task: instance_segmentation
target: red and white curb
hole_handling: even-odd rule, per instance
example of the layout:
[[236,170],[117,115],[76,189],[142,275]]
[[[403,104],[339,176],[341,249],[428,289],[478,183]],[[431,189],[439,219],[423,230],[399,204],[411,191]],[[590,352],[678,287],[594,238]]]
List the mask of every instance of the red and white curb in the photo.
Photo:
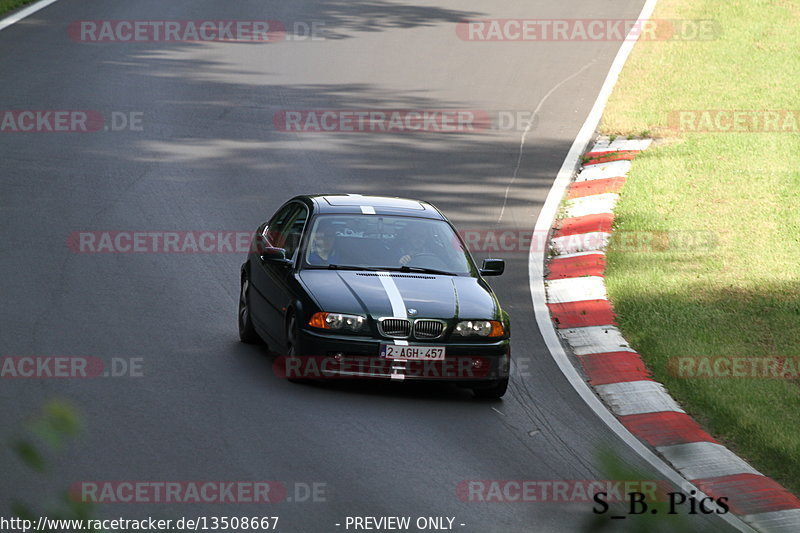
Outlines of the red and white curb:
[[703,493],[715,498],[726,497],[732,512],[756,529],[765,532],[800,533],[800,500],[773,480],[763,475],[715,440],[684,412],[661,384],[653,380],[639,354],[632,349],[616,326],[615,316],[604,285],[605,250],[612,232],[613,210],[634,156],[649,145],[650,140],[599,140],[586,155],[583,167],[567,190],[566,200],[552,230],[549,245],[552,255],[545,280],[546,302],[555,328],[578,360],[589,383],[622,425],[642,442],[648,445]]

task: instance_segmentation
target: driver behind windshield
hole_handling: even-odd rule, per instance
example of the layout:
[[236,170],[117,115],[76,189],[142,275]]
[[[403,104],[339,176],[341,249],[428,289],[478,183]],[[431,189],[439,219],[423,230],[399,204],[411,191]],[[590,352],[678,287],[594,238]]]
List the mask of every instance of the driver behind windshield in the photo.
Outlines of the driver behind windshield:
[[331,263],[334,256],[334,243],[336,236],[336,232],[332,225],[320,223],[317,228],[313,236],[310,247],[309,253],[307,258],[307,262],[312,265],[326,265]]
[[431,253],[429,243],[434,237],[426,226],[421,227],[414,224],[409,224],[403,231],[399,239],[399,252],[400,256],[398,261],[400,265],[405,266],[418,256]]

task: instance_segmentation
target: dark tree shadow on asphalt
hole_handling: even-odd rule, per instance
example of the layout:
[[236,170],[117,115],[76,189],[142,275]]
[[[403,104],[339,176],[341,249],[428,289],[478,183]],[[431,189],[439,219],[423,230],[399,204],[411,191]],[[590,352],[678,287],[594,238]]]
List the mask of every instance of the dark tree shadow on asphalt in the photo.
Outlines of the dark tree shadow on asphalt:
[[[276,74],[260,70],[247,71],[213,59],[182,58],[180,51],[195,44],[155,44],[117,48],[92,68],[101,69],[109,81],[102,96],[109,109],[143,110],[142,131],[102,132],[64,137],[56,152],[41,154],[21,136],[9,139],[9,150],[19,158],[35,157],[37,162],[25,179],[47,180],[51,191],[65,190],[70,203],[61,223],[65,234],[57,239],[60,246],[71,232],[92,229],[148,229],[152,217],[161,228],[251,231],[287,199],[298,194],[353,192],[424,199],[441,208],[460,230],[533,230],[535,207],[548,190],[570,144],[531,130],[517,175],[521,131],[487,131],[472,133],[289,133],[275,130],[274,114],[290,109],[414,109],[421,110],[470,109],[470,102],[431,97],[423,91],[390,91],[369,83],[291,84],[276,83]],[[117,311],[134,331],[149,331],[138,340],[143,351],[162,352],[165,346],[180,346],[176,356],[209,349],[198,345],[205,338],[213,344],[236,335],[235,309],[230,309],[230,322],[220,321],[219,307],[237,301],[240,254],[76,256],[64,248],[62,284],[48,314],[65,310],[72,299],[88,297],[68,289],[71,278],[115,279],[114,291],[124,303]],[[502,302],[526,287],[527,246],[510,250],[475,252],[476,261],[495,255],[507,260],[506,275],[491,281]],[[153,279],[148,293],[153,307],[170,310],[175,322],[168,334],[157,317],[125,306],[140,299],[142,279]],[[103,286],[97,286],[96,304],[85,319],[99,325],[109,323]],[[519,334],[536,330],[531,313],[509,309]],[[196,306],[198,283],[224,289],[222,302],[209,292],[203,305]],[[147,87],[147,91],[124,93],[130,97],[121,104],[114,99],[118,84]],[[54,213],[63,208],[64,196],[46,197],[38,207]],[[26,248],[24,233],[9,246]],[[61,103],[59,95],[53,95],[53,108],[74,106]],[[64,157],[81,165],[73,169]],[[513,272],[523,276],[515,283]],[[177,93],[175,79],[181,79]]]
[[[339,39],[351,37],[355,32],[375,32],[390,29],[407,29],[419,27],[428,27],[444,23],[452,23],[455,33],[455,24],[461,21],[481,17],[481,12],[456,10],[428,5],[411,5],[404,3],[377,0],[365,1],[335,0],[337,1],[317,2],[306,10],[301,9],[296,11],[298,20],[320,21],[324,23],[322,34],[326,39]],[[292,31],[291,21],[287,22],[287,31]]]

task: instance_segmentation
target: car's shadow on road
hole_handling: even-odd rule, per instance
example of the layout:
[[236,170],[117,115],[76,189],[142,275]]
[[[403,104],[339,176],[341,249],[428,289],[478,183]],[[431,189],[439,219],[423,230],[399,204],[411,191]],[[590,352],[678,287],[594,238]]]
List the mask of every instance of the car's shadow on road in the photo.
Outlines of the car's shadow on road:
[[418,383],[406,381],[402,382],[392,381],[385,379],[334,379],[330,380],[317,380],[295,384],[302,387],[310,387],[332,393],[346,395],[365,395],[414,400],[459,401],[471,400],[475,399],[471,391],[456,386],[448,383]]

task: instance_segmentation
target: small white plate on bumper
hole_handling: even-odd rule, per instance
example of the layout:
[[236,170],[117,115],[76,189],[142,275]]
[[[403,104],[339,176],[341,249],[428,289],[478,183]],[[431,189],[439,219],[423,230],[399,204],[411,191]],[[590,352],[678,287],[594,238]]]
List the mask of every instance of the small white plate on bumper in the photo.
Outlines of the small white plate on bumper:
[[445,347],[441,346],[408,346],[389,344],[381,344],[380,351],[380,356],[387,359],[404,360],[445,360]]

